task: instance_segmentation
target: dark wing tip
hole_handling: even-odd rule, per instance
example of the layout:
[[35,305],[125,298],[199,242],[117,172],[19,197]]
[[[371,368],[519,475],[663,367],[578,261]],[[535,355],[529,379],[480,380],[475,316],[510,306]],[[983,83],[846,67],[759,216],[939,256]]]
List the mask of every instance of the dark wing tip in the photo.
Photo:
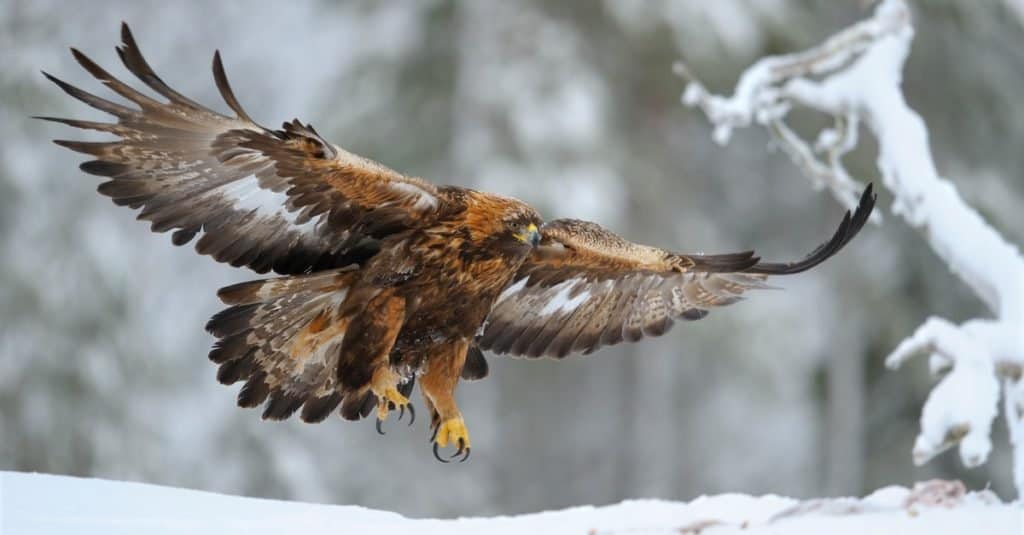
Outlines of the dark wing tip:
[[129,165],[121,163],[98,160],[91,160],[81,163],[79,166],[80,170],[91,175],[107,177],[116,177],[125,173],[130,169]]
[[744,252],[710,255],[685,255],[685,257],[693,262],[692,270],[702,272],[731,272],[742,271],[757,265],[761,258],[756,256],[754,250],[742,251]]
[[76,61],[92,73],[92,70],[103,70],[93,61],[79,49],[76,47],[69,47],[70,52]]
[[688,321],[696,321],[704,318],[709,314],[708,310],[704,309],[694,308],[688,308],[678,315],[681,318]]
[[120,28],[121,38],[124,44],[135,47],[135,41],[133,35],[129,26],[126,21],[122,20]]
[[48,80],[56,85],[65,92],[70,94],[73,88],[74,87],[60,79],[44,70],[40,70],[40,73]]
[[[86,104],[102,111],[121,118],[137,115],[138,111],[134,110],[99,97],[86,91],[80,89],[52,75],[45,71],[40,71],[46,78],[57,86],[68,95]],[[96,65],[79,53],[80,57],[85,59],[86,63],[79,62],[91,73],[95,72],[89,68],[88,64]],[[72,53],[75,54],[75,49],[72,49]]]
[[[121,45],[114,47],[118,54],[126,65],[131,62],[135,62],[136,59],[142,59],[141,52],[127,23],[122,20],[121,27]],[[140,62],[145,65],[145,59]]]
[[869,183],[862,194],[854,213],[846,212],[841,223],[829,241],[822,244],[800,261],[784,263],[759,263],[744,271],[748,273],[771,275],[785,275],[799,273],[815,267],[840,251],[863,227],[873,210],[877,197],[873,189],[873,184]]
[[151,88],[168,99],[174,104],[188,108],[209,112],[202,105],[176,91],[166,84],[155,72],[146,60],[127,23],[122,22],[121,31],[121,45],[114,47],[125,67],[133,74]]
[[40,70],[40,72],[45,78],[59,86],[63,86],[64,82],[53,75],[44,70]]
[[[97,79],[109,85],[117,83],[117,80],[90,58],[78,49],[71,46],[70,51],[75,60],[88,72]],[[117,91],[117,87],[113,88]]]
[[216,50],[214,54],[212,68],[217,87],[222,97],[226,103],[236,114],[238,118],[247,121],[251,123],[256,124],[248,114],[244,110],[235,96],[228,81],[219,50]]

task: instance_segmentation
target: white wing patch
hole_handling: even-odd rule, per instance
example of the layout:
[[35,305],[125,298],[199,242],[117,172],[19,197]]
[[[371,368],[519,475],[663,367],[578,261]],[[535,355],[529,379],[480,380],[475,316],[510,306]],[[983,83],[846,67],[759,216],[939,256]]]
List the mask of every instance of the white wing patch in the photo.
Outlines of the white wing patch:
[[323,214],[308,219],[301,224],[297,223],[300,212],[287,210],[287,204],[289,197],[283,192],[278,192],[260,187],[258,179],[255,175],[249,175],[241,179],[221,187],[218,192],[226,196],[239,211],[246,212],[255,211],[257,217],[266,218],[279,218],[288,224],[289,228],[305,235],[314,235],[316,224],[323,218]]
[[570,297],[573,290],[579,282],[583,282],[579,279],[570,279],[552,287],[549,291],[556,291],[555,295],[546,303],[544,307],[539,313],[540,316],[548,316],[557,312],[563,314],[571,312],[589,299],[591,295],[590,290],[585,290],[574,296]]
[[256,210],[258,215],[267,216],[272,216],[281,211],[288,196],[284,194],[261,188],[255,175],[249,175],[224,187],[221,191],[232,199],[234,205],[240,210],[245,212]]
[[505,301],[525,288],[529,277],[524,277],[504,290],[499,296],[495,302],[494,307]]
[[413,184],[405,182],[395,182],[388,185],[392,190],[396,191],[415,199],[414,204],[415,209],[423,211],[436,209],[438,205],[438,199],[433,195],[419,187]]

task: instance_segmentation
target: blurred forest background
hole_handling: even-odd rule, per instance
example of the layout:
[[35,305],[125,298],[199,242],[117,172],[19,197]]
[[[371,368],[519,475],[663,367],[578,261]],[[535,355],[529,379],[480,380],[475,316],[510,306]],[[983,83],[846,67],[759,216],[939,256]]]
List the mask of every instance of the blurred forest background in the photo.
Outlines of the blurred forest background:
[[[591,218],[630,238],[690,252],[728,252],[755,247],[769,259],[796,259],[829,235],[843,212],[829,196],[814,190],[760,129],[744,130],[726,149],[714,145],[702,114],[682,108],[671,63],[682,56],[713,91],[730,90],[742,69],[760,56],[802,49],[868,14],[863,0],[778,0],[549,2],[541,0],[358,2],[77,2],[4,0],[0,19],[0,252],[0,468],[150,482],[257,496],[364,505],[416,516],[512,513],[641,497],[684,499],[719,492],[776,493],[798,497],[852,494],[933,477],[962,478],[975,488],[989,485],[1005,498],[1012,497],[1004,426],[997,421],[996,448],[988,465],[967,472],[952,454],[916,469],[909,454],[930,380],[923,360],[899,373],[885,372],[882,358],[931,313],[961,321],[987,312],[915,233],[894,217],[867,229],[842,255],[813,272],[779,281],[786,291],[762,293],[658,339],[559,362],[529,362],[491,356],[491,377],[461,386],[458,395],[474,440],[473,460],[463,465],[440,465],[430,455],[426,419],[378,437],[371,423],[264,423],[257,411],[235,408],[235,387],[220,386],[206,355],[213,340],[202,329],[208,317],[220,309],[215,289],[253,276],[176,247],[94,192],[98,180],[77,170],[81,157],[48,142],[80,134],[28,118],[32,114],[104,119],[43,80],[39,68],[102,95],[110,94],[75,64],[66,48],[74,45],[117,74],[128,76],[113,51],[121,19],[129,22],[150,62],[170,86],[222,110],[208,66],[218,47],[239,98],[252,115],[269,127],[298,116],[336,143],[407,173],[523,198],[549,217]],[[917,37],[905,78],[907,99],[928,121],[938,164],[970,203],[1012,242],[1024,243],[1023,168],[1024,9],[1015,1],[915,1]],[[868,146],[849,156],[850,168],[866,181],[875,179],[873,147]],[[808,115],[795,125],[810,131],[824,119]]]

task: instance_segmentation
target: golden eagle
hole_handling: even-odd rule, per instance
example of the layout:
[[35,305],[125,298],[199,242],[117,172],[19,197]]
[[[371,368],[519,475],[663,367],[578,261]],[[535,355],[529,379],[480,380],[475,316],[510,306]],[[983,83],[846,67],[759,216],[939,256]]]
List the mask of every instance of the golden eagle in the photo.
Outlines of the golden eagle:
[[219,366],[217,377],[224,384],[243,382],[237,401],[242,407],[264,406],[263,419],[282,420],[297,412],[305,422],[320,422],[338,407],[342,417],[353,421],[375,413],[379,427],[392,411],[412,410],[408,396],[418,379],[432,424],[434,452],[451,444],[464,461],[470,454],[470,437],[453,395],[460,378],[479,379],[488,373],[482,350],[523,357],[559,357],[665,333],[675,321],[704,318],[710,308],[735,303],[746,290],[764,287],[766,276],[792,274],[812,268],[839,251],[862,227],[876,200],[869,185],[853,215],[848,212],[832,238],[798,263],[763,263],[752,251],[717,255],[687,255],[629,242],[595,224],[566,218],[544,223],[536,211],[519,200],[459,187],[439,186],[397,172],[325,141],[312,126],[293,120],[275,131],[259,125],[244,111],[229,85],[218,52],[213,57],[213,79],[234,116],[218,113],[169,88],[144,59],[127,25],[123,25],[117,52],[127,69],[163,99],[150,97],[120,81],[76,49],[71,51],[82,67],[132,106],[101,98],[44,73],[67,94],[118,119],[113,123],[46,117],[40,119],[116,135],[116,141],[90,142],[55,140],[57,144],[96,158],[80,165],[85,172],[110,178],[97,189],[117,204],[129,206],[157,232],[173,231],[172,242],[180,246],[197,238],[196,250],[221,262],[282,276],[224,287],[218,295],[230,307],[213,316],[206,328],[219,339],[208,357]]

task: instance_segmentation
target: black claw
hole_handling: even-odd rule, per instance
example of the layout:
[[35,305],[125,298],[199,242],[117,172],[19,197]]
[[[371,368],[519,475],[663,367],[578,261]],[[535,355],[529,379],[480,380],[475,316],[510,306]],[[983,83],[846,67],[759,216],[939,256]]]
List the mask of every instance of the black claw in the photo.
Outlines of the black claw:
[[461,437],[458,441],[458,448],[449,458],[449,459],[453,459],[463,453],[465,449],[464,446],[465,442]]
[[471,451],[471,448],[466,448],[465,450],[465,454],[461,460],[458,462],[462,463],[466,462],[469,459]]
[[405,405],[402,405],[400,408],[399,417],[398,415],[397,421],[401,421],[404,416],[405,410]]
[[376,426],[376,431],[381,435],[385,435],[385,433],[382,428],[383,419],[377,418],[375,428]]
[[412,426],[415,420],[416,415],[415,414],[415,410],[413,405],[409,403],[408,408],[410,415],[410,419],[408,425],[408,426]]
[[441,462],[446,464],[450,462],[449,460],[446,460],[441,457],[439,453],[439,447],[437,443],[435,442],[433,446],[433,453],[436,459]]
[[432,433],[428,440],[428,443],[435,443],[435,447],[436,445],[435,440],[437,436],[439,429],[439,425],[434,425],[436,426],[432,426]]
[[388,410],[390,411],[394,411],[396,408],[394,402],[388,401]]

